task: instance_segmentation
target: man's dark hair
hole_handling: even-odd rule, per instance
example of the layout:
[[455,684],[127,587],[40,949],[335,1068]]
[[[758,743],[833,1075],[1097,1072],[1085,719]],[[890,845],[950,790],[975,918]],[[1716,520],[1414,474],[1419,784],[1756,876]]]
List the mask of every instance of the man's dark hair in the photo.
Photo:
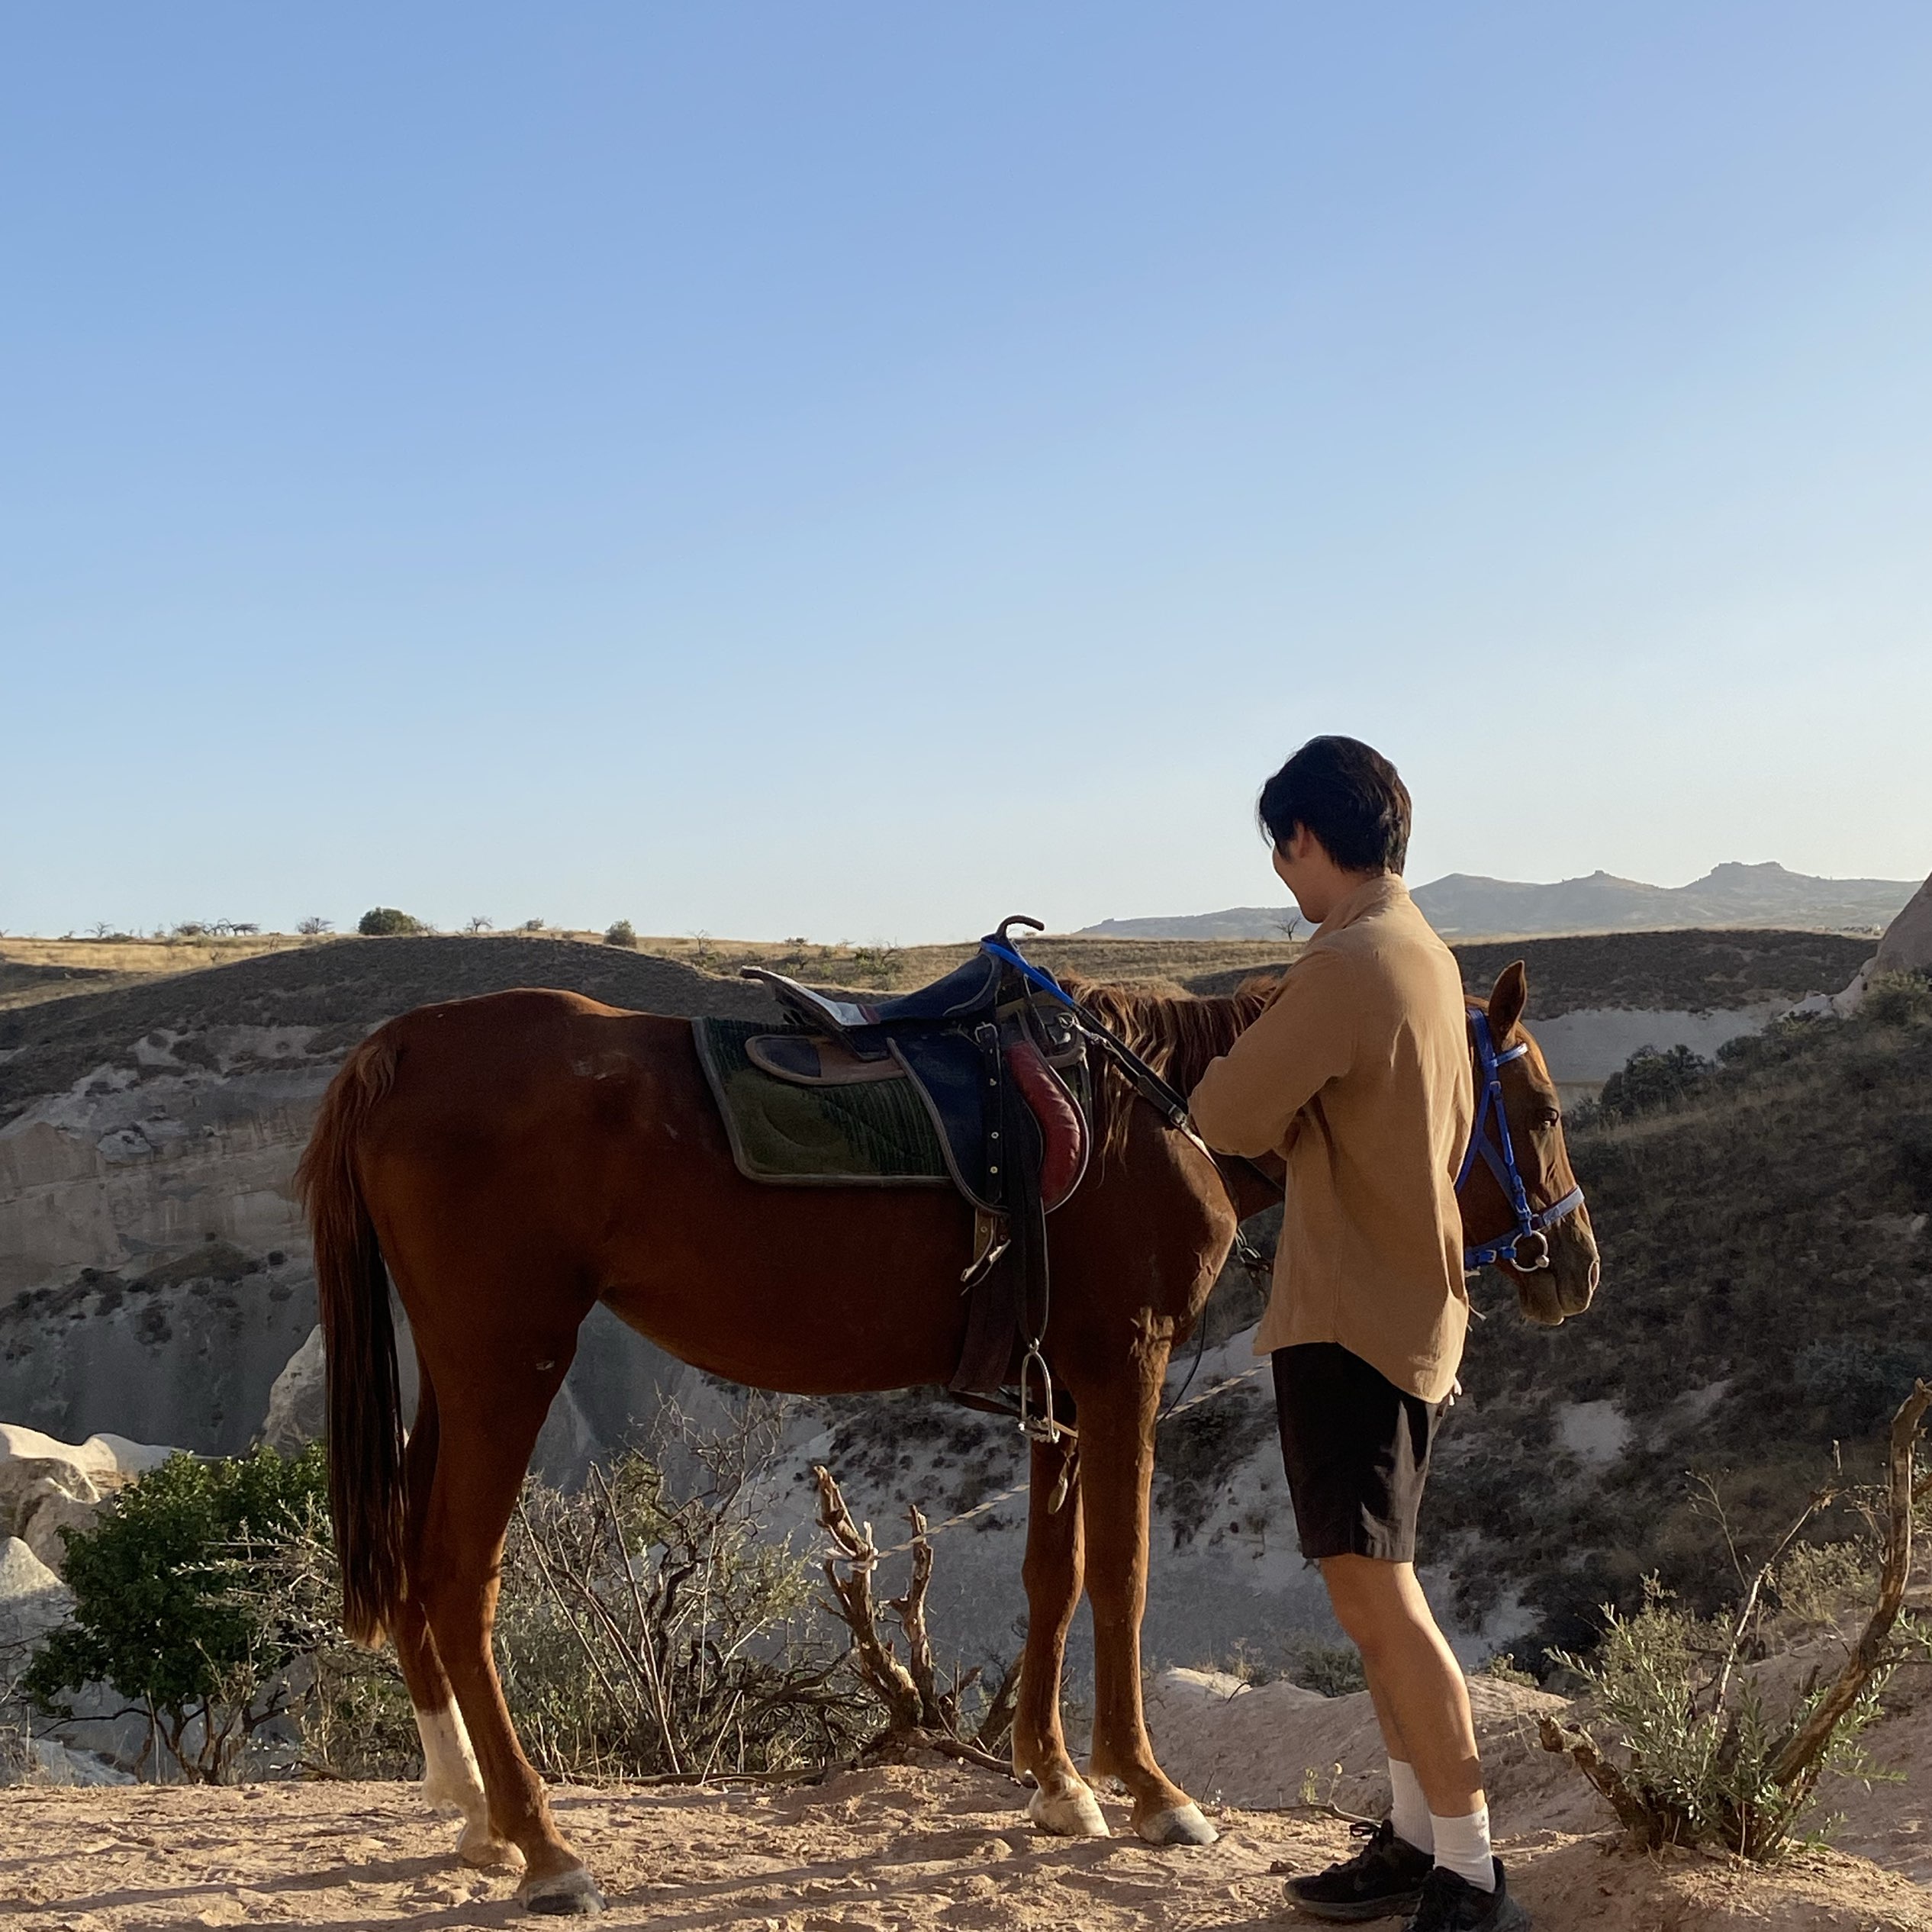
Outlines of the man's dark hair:
[[1411,823],[1411,797],[1393,765],[1371,747],[1350,737],[1326,736],[1313,738],[1296,752],[1262,788],[1257,816],[1277,847],[1286,848],[1296,826],[1305,826],[1339,866],[1348,871],[1401,872],[1405,865]]

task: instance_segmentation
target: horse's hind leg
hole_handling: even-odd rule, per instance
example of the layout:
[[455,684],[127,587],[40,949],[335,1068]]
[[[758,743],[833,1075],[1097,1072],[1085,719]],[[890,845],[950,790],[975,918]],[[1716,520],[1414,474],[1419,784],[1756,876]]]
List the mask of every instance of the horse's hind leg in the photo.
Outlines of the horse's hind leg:
[[1168,1352],[1165,1343],[1135,1348],[1132,1374],[1077,1393],[1081,1427],[1082,1496],[1087,1551],[1087,1587],[1093,1611],[1095,1655],[1095,1717],[1090,1774],[1118,1776],[1132,1796],[1134,1827],[1141,1837],[1156,1844],[1206,1844],[1219,1836],[1195,1804],[1161,1772],[1145,1726],[1139,1639],[1146,1596],[1154,1429]]
[[517,1895],[531,1911],[580,1914],[601,1910],[603,1902],[585,1864],[555,1828],[542,1783],[521,1751],[502,1693],[490,1649],[505,1529],[542,1422],[573,1352],[572,1340],[543,1344],[542,1371],[533,1370],[531,1347],[506,1344],[484,1359],[501,1361],[501,1375],[472,1374],[463,1380],[460,1405],[452,1396],[452,1378],[440,1377],[440,1439],[428,1510],[412,1581],[481,1767],[492,1834],[522,1852],[526,1872]]
[[[466,1727],[439,1657],[419,1592],[406,1596],[398,1612],[392,1634],[400,1665],[410,1694],[423,1753],[423,1795],[433,1808],[458,1810],[465,1821],[458,1844],[459,1855],[472,1865],[488,1866],[507,1862],[515,1854],[490,1827],[487,1795]],[[433,1383],[419,1358],[420,1400],[404,1460],[408,1567],[414,1576],[423,1574],[419,1554],[437,1460],[439,1420]]]
[[1032,1446],[1029,1526],[1023,1574],[1029,1615],[1013,1732],[1015,1773],[1032,1776],[1037,1786],[1027,1806],[1029,1817],[1045,1829],[1069,1835],[1108,1837],[1109,1830],[1091,1789],[1081,1779],[1067,1749],[1061,1724],[1060,1695],[1065,1643],[1081,1591],[1084,1556],[1077,1464],[1071,1444],[1051,1447],[1038,1441]]

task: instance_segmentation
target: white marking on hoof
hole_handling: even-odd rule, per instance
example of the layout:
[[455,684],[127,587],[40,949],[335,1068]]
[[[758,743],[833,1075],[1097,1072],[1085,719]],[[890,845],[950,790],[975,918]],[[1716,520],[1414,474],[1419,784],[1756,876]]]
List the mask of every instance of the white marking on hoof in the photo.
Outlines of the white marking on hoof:
[[458,1841],[457,1853],[462,1861],[479,1869],[507,1866],[520,1866],[523,1862],[520,1852],[512,1843],[496,1836],[485,1818],[466,1821]]
[[517,1894],[518,1901],[530,1913],[558,1916],[593,1916],[602,1913],[606,1903],[587,1869],[580,1866],[573,1870],[540,1879],[526,1881]]
[[1135,1824],[1136,1832],[1146,1841],[1156,1846],[1206,1846],[1216,1843],[1219,1834],[1195,1803],[1190,1802],[1179,1806],[1166,1808]]
[[1110,1829],[1093,1792],[1083,1783],[1071,1790],[1052,1795],[1042,1789],[1035,1790],[1027,1805],[1027,1816],[1038,1828],[1060,1835],[1105,1838],[1111,1836]]

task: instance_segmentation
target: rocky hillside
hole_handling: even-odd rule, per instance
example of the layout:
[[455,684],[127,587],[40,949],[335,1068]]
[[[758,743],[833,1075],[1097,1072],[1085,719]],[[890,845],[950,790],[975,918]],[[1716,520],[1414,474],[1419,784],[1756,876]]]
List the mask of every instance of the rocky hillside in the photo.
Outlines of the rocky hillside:
[[[386,1017],[427,1001],[533,984],[567,987],[613,1003],[675,1014],[770,1011],[757,989],[641,954],[546,939],[395,939],[273,952],[217,968],[0,1013],[0,1418],[72,1441],[102,1431],[224,1454],[244,1447],[262,1426],[271,1384],[314,1325],[314,1296],[306,1232],[290,1195],[290,1177],[322,1093],[347,1048]],[[579,1462],[588,1437],[622,1428],[644,1390],[672,1373],[662,1357],[612,1322],[609,1346],[590,1351],[545,1447],[549,1456]]]
[[[1706,1608],[1735,1590],[1703,1478],[1714,1484],[1740,1550],[1759,1554],[1839,1466],[1860,1479],[1876,1469],[1878,1431],[1917,1377],[1932,1370],[1932,984],[1918,979],[1880,986],[1851,1019],[1793,1019],[1734,1048],[1725,1064],[1660,1111],[1574,1133],[1570,1145],[1603,1251],[1604,1286],[1592,1310],[1554,1331],[1518,1322],[1494,1277],[1483,1296],[1493,1314],[1472,1334],[1458,1405],[1426,1505],[1434,1547],[1454,1551],[1457,1599],[1464,1622],[1521,1623],[1522,1653],[1587,1641],[1599,1603],[1631,1602],[1647,1572]],[[1845,1534],[1848,1522],[1827,1518],[1820,1534]]]

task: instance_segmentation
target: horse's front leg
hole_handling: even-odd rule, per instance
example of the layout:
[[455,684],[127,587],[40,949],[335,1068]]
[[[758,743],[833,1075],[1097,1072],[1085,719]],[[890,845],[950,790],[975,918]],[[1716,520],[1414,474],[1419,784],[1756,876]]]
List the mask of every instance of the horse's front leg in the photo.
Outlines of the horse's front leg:
[[1161,1773],[1144,1725],[1139,1637],[1146,1599],[1154,1431],[1168,1357],[1168,1342],[1145,1333],[1134,1349],[1132,1373],[1078,1394],[1081,1429],[1082,1504],[1085,1525],[1087,1592],[1092,1605],[1095,1653],[1095,1716],[1090,1774],[1119,1777],[1132,1797],[1134,1827],[1141,1837],[1155,1844],[1212,1844],[1219,1835],[1195,1804]]
[[1070,1441],[1053,1446],[1035,1441],[1031,1449],[1029,1512],[1023,1576],[1029,1612],[1013,1730],[1013,1763],[1016,1776],[1033,1777],[1036,1787],[1027,1805],[1029,1818],[1047,1831],[1068,1835],[1105,1837],[1111,1834],[1097,1800],[1072,1763],[1062,1731],[1060,1696],[1065,1644],[1081,1592],[1084,1558],[1077,1452]]

